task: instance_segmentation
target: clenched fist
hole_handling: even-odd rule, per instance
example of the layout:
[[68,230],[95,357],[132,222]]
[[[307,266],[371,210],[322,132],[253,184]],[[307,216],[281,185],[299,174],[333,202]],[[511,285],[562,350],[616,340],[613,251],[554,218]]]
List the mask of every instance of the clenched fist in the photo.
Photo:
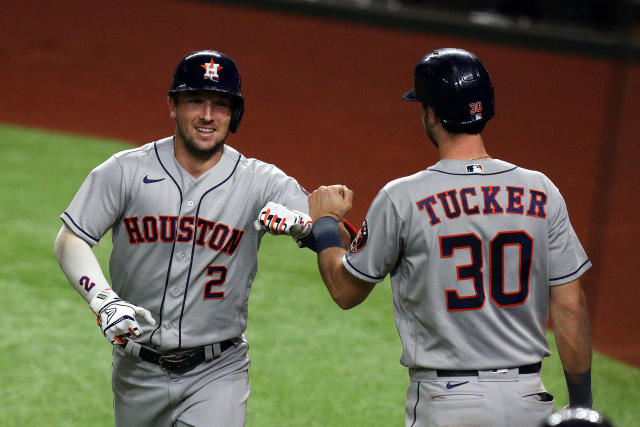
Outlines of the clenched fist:
[[344,185],[333,185],[331,186],[322,186],[312,192],[309,198],[309,209],[312,220],[316,220],[322,217],[329,216],[341,222],[352,207],[353,192]]

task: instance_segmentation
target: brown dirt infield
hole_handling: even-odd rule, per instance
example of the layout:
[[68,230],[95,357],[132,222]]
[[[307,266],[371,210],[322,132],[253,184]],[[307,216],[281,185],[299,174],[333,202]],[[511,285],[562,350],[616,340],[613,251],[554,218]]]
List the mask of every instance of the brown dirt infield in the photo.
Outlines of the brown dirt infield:
[[575,228],[595,265],[583,280],[590,302],[595,348],[625,362],[640,366],[640,313],[635,304],[640,298],[640,228],[635,216],[640,206],[637,190],[640,179],[639,123],[634,109],[640,96],[640,71],[639,67],[581,56],[502,46],[479,41],[431,34],[376,28],[359,24],[199,2],[156,0],[94,2],[34,0],[26,3],[9,1],[0,17],[0,68],[3,85],[0,122],[123,139],[137,145],[171,134],[172,128],[165,102],[172,69],[185,52],[211,47],[233,55],[241,68],[247,108],[240,130],[228,142],[248,156],[275,163],[310,190],[322,184],[345,183],[357,193],[351,221],[359,224],[372,197],[388,180],[415,172],[437,161],[437,155],[422,133],[417,105],[401,102],[400,96],[411,84],[413,65],[426,51],[445,46],[463,47],[479,55],[490,70],[496,86],[497,116],[488,126],[484,136],[491,155],[546,173],[564,193]]

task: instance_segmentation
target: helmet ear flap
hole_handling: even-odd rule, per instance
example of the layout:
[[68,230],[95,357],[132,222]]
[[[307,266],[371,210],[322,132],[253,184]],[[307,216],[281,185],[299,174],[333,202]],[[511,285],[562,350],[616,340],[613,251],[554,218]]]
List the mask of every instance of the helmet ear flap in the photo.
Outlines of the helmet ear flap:
[[233,108],[231,121],[230,124],[230,132],[235,133],[237,130],[239,126],[244,113],[244,100],[242,100],[237,106]]

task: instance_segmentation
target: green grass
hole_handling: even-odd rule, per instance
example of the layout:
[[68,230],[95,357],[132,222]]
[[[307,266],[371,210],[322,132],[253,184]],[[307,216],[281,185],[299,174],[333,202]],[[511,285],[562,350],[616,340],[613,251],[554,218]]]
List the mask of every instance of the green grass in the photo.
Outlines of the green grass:
[[[0,234],[5,241],[0,247],[0,396],[1,407],[0,426],[113,426],[110,384],[110,346],[102,336],[88,307],[70,286],[56,264],[52,250],[53,242],[61,224],[58,218],[89,171],[116,151],[130,147],[114,141],[92,140],[4,126],[0,128],[0,166],[2,181],[0,219]],[[249,326],[246,335],[250,343],[252,394],[249,403],[248,426],[403,426],[407,371],[399,365],[400,346],[393,320],[391,294],[388,282],[379,285],[365,303],[349,312],[341,311],[331,300],[317,274],[315,257],[311,252],[298,249],[290,239],[267,236],[260,251],[260,268],[250,298]],[[640,406],[637,395],[640,385],[640,370],[616,362],[596,353],[594,360],[593,379],[596,408],[614,419],[618,426],[634,426],[640,418]],[[543,377],[559,408],[568,402],[561,367],[555,355],[544,362]],[[107,236],[95,250],[102,264],[106,265],[111,242]]]

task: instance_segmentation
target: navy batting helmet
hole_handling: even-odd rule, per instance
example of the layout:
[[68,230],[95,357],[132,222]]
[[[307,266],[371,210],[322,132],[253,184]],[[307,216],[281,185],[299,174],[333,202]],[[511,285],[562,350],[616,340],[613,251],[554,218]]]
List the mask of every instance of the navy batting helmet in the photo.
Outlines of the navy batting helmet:
[[494,92],[492,83],[488,72],[477,56],[465,50],[453,48],[445,48],[432,51],[421,58],[415,68],[413,78],[413,89],[404,94],[403,99],[411,101],[415,101],[430,105],[443,123],[454,125],[463,125],[489,121],[494,115]]
[[560,410],[554,413],[545,420],[541,427],[592,427],[596,426],[605,427],[613,427],[610,421],[598,412],[590,408],[585,408],[578,407],[574,408],[568,408]]
[[230,95],[232,99],[232,116],[230,127],[230,132],[236,132],[244,112],[244,99],[241,93],[241,80],[239,70],[234,60],[222,53],[211,50],[203,50],[188,54],[182,59],[174,71],[173,78],[169,91],[169,95],[175,95],[181,92],[196,91],[213,91],[220,92]]

